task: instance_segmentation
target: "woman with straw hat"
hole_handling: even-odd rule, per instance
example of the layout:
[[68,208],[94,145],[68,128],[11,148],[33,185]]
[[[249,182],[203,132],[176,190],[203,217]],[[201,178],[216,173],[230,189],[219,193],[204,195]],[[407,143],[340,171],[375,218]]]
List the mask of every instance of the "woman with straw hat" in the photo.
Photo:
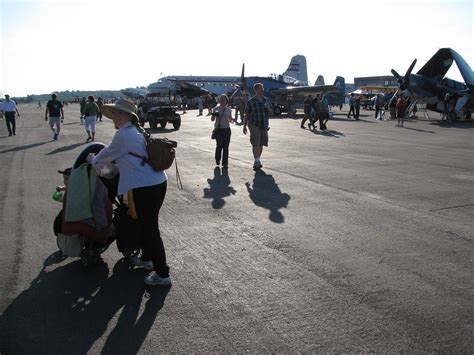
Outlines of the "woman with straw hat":
[[142,164],[142,159],[128,153],[132,152],[140,156],[147,156],[145,139],[143,135],[138,129],[138,118],[136,114],[136,106],[128,100],[120,99],[113,104],[104,104],[101,109],[103,115],[112,120],[118,130],[109,146],[105,147],[97,155],[89,154],[88,161],[93,165],[116,162],[120,175],[118,187],[118,194],[125,194],[131,190],[140,228],[140,236],[142,248],[142,257],[132,257],[131,262],[136,266],[141,266],[154,271],[145,277],[144,282],[149,285],[167,286],[171,285],[164,246],[160,234],[158,223],[159,212],[166,194],[167,184],[167,174],[163,171],[156,172],[149,164]]

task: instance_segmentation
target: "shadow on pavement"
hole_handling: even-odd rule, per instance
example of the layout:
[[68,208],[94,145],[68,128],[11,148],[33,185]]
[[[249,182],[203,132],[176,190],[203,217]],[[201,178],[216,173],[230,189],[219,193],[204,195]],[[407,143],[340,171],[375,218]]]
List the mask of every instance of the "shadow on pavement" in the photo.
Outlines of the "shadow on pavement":
[[[39,274],[31,283],[30,288],[24,291],[11,302],[0,318],[0,353],[5,354],[24,353],[47,354],[71,353],[84,354],[89,352],[96,341],[103,336],[108,329],[113,328],[107,337],[101,353],[137,353],[154,323],[159,311],[162,307],[170,288],[154,288],[147,294],[143,280],[145,274],[143,269],[131,269],[123,259],[117,262],[109,278],[109,268],[105,263],[86,270],[79,260],[67,264],[48,271],[48,266],[60,261],[61,252],[57,252],[48,258]],[[140,305],[147,298],[143,312],[140,315]]]
[[451,123],[450,123],[446,121],[442,121],[438,120],[439,121],[434,121],[429,124],[434,125],[441,127],[448,128],[470,129],[474,128],[474,121],[467,120],[461,121],[457,120]]
[[287,193],[282,193],[278,185],[272,175],[268,175],[262,170],[260,169],[255,171],[255,175],[252,186],[247,181],[246,185],[250,198],[256,206],[262,207],[270,210],[269,218],[272,222],[279,223],[284,223],[284,216],[279,209],[286,208],[291,197]]
[[45,141],[47,142],[42,142],[29,144],[12,148],[7,149],[2,151],[0,151],[0,154],[19,151],[28,149],[35,148],[42,145],[50,143],[52,141]]
[[319,130],[312,130],[312,133],[315,134],[323,136],[332,137],[337,138],[344,137],[344,133],[329,129],[327,129],[323,131]]
[[228,175],[228,169],[224,168],[216,167],[214,169],[214,175],[213,179],[207,179],[209,186],[208,188],[204,188],[204,194],[203,198],[212,199],[212,207],[215,209],[219,209],[223,207],[225,203],[224,198],[231,195],[235,195],[236,191],[230,184],[231,183],[230,179]]
[[64,146],[57,148],[50,152],[45,154],[46,155],[51,155],[67,151],[72,150],[80,146],[87,144],[86,142],[80,142],[82,143],[77,143],[66,146]]
[[427,130],[419,129],[405,126],[401,127],[407,130],[411,130],[419,132],[423,132],[427,133],[436,134],[436,132]]

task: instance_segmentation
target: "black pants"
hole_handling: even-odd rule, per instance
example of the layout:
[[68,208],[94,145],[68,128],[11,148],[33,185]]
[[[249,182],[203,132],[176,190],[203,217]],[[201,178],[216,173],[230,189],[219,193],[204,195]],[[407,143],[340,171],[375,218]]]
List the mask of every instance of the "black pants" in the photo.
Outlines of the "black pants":
[[377,105],[376,104],[375,111],[375,118],[379,118],[378,117],[380,110],[381,107]]
[[166,261],[166,256],[164,246],[160,234],[158,222],[159,212],[165,198],[167,187],[167,181],[158,185],[144,187],[133,189],[133,195],[138,221],[140,225],[140,236],[142,248],[142,259],[146,261],[152,260],[156,273],[161,277],[169,277],[169,268]]
[[357,119],[359,119],[360,111],[360,106],[355,106],[355,119],[359,120]]
[[309,110],[310,111],[306,111],[305,110],[303,119],[301,123],[301,127],[304,127],[305,122],[308,120],[312,121],[311,120],[311,111]]
[[5,112],[5,119],[8,131],[10,135],[15,134],[16,126],[15,113],[14,111],[12,112]]
[[222,166],[227,167],[228,165],[229,147],[231,135],[231,128],[219,128],[216,132],[216,142],[215,159],[218,164],[222,159]]
[[351,112],[352,114],[355,118],[354,105],[350,105],[350,110],[347,116],[348,118],[351,116]]

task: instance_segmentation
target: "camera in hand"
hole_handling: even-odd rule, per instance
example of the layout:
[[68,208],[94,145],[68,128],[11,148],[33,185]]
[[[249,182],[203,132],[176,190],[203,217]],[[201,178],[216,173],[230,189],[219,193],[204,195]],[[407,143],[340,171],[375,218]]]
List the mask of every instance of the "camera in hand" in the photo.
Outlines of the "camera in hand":
[[218,112],[212,112],[212,116],[217,117],[219,117],[220,113]]

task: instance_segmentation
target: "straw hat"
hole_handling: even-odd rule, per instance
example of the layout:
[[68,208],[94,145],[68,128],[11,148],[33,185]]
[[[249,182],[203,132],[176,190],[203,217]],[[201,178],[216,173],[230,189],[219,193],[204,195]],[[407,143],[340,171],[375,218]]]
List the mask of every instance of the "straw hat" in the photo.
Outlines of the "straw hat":
[[120,99],[115,102],[116,103],[110,104],[105,104],[100,108],[102,113],[107,117],[111,119],[113,118],[113,110],[119,110],[133,115],[138,118],[137,114],[136,116],[136,111],[137,107],[130,101],[124,99]]

